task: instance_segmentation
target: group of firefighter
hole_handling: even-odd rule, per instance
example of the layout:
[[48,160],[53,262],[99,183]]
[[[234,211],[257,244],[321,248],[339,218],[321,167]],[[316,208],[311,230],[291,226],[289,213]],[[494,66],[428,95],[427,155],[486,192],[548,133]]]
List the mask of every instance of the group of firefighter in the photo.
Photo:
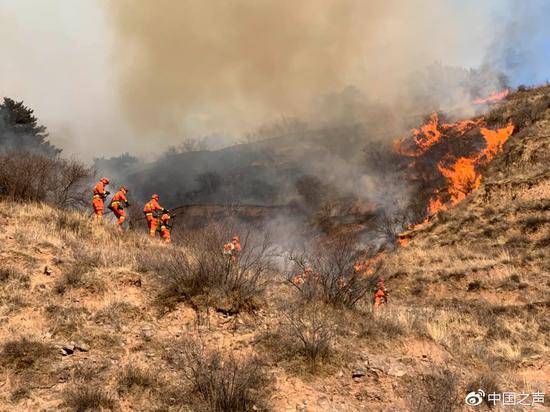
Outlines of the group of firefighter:
[[[159,204],[159,194],[153,194],[148,202],[144,206],[143,211],[147,224],[150,237],[154,238],[158,232],[161,238],[167,243],[171,243],[171,232],[172,226],[170,223],[171,216],[169,211]],[[130,206],[127,196],[129,190],[124,186],[120,186],[118,190],[112,198],[108,207],[113,213],[117,219],[117,223],[120,227],[126,219],[126,213],[125,209]],[[96,221],[103,219],[105,201],[110,192],[105,189],[109,182],[109,178],[102,178],[96,184],[93,189],[93,193],[92,204]],[[229,261],[235,262],[242,249],[238,235],[233,237],[231,240],[223,245],[223,254],[228,257]],[[378,308],[387,303],[388,293],[384,283],[384,279],[379,279],[374,294],[374,308]],[[305,267],[302,273],[293,277],[292,282],[297,286],[318,277],[310,267]],[[355,273],[363,272],[365,265],[357,262],[354,268]],[[345,279],[342,277],[337,280],[338,286],[343,289],[346,287]]]
[[[163,207],[159,204],[159,194],[153,194],[150,200],[145,205],[143,211],[147,223],[150,237],[155,237],[158,231],[161,238],[167,243],[171,242],[171,230],[172,226],[170,223],[171,216],[168,210]],[[127,196],[129,190],[124,186],[120,186],[118,190],[112,198],[108,207],[113,213],[117,219],[117,223],[120,227],[126,219],[126,213],[125,209],[130,206]],[[93,193],[92,204],[95,217],[96,220],[102,220],[104,213],[105,201],[110,192],[106,190],[106,186],[110,183],[108,178],[103,178],[93,187]]]

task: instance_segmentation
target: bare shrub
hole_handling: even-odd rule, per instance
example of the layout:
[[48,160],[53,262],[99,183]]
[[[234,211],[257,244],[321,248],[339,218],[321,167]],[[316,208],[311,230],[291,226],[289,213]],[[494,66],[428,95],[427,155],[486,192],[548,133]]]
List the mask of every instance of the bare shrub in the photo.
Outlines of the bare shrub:
[[9,340],[2,345],[0,360],[0,364],[3,368],[7,367],[15,369],[16,371],[30,369],[38,366],[45,361],[52,359],[54,355],[54,351],[52,346],[42,342],[30,340],[26,338],[23,338],[18,340]]
[[182,377],[185,381],[190,384],[192,392],[197,399],[198,403],[203,405],[208,411],[247,411],[257,409],[264,409],[266,401],[265,396],[269,382],[262,362],[257,357],[238,358],[232,355],[224,356],[217,350],[208,350],[201,344],[194,342],[189,342],[184,346],[183,357],[184,365]]
[[327,358],[330,354],[334,336],[334,324],[332,320],[328,309],[321,305],[317,304],[300,306],[284,313],[285,317],[285,334],[290,337],[291,342],[300,354],[313,364],[319,360]]
[[133,365],[129,364],[122,369],[117,378],[117,389],[119,394],[129,392],[135,388],[141,390],[155,388],[158,384],[158,380],[156,374],[150,370],[137,367]]
[[[310,251],[299,253],[291,252],[289,259],[292,264],[291,270],[287,272],[287,279],[299,293],[302,301],[310,302],[314,300],[321,300],[336,307],[354,308],[360,300],[373,290],[380,276],[382,268],[381,261],[375,258],[372,251],[358,251],[356,247],[356,239],[350,235],[339,235],[327,241],[314,244]],[[363,270],[357,270],[355,265],[361,260],[366,260],[367,267]]]
[[92,171],[76,161],[67,160],[23,151],[15,151],[0,155],[0,184],[3,188],[4,196],[14,200],[47,201],[62,206],[81,204],[85,201],[83,185],[92,175]]
[[219,225],[212,225],[188,235],[184,242],[187,246],[185,251],[175,248],[157,255],[142,257],[141,265],[151,271],[155,271],[163,288],[159,297],[160,303],[167,305],[180,300],[189,300],[198,297],[195,301],[205,301],[207,305],[222,305],[228,312],[237,313],[243,310],[254,310],[258,305],[258,300],[263,294],[267,274],[273,269],[272,246],[268,236],[257,238],[247,231],[242,238],[242,251],[236,261],[232,261],[222,254],[222,246],[231,236],[231,232]]
[[446,369],[438,369],[427,375],[422,375],[419,377],[420,391],[416,389],[412,391],[410,403],[413,411],[432,411],[450,412],[462,410],[463,404],[462,394],[459,390],[458,385],[459,381],[457,375]]
[[112,410],[116,407],[116,402],[113,396],[106,390],[94,384],[82,384],[67,389],[63,394],[63,406],[67,407],[74,411],[81,412],[93,410]]

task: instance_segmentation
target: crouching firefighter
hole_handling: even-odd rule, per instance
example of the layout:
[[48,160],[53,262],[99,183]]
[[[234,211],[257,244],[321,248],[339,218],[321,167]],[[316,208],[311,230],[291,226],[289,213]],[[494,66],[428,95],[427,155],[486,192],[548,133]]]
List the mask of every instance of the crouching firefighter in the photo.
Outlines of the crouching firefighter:
[[150,237],[155,237],[159,223],[159,219],[163,213],[168,213],[168,210],[167,210],[159,204],[159,194],[153,194],[150,201],[145,204],[143,211],[145,215],[147,222]]
[[93,194],[92,203],[95,219],[98,221],[102,219],[104,212],[104,202],[106,198],[110,192],[105,188],[109,183],[109,179],[103,178],[93,187]]
[[109,206],[109,208],[114,214],[118,218],[117,223],[120,227],[125,220],[126,214],[125,208],[129,207],[130,205],[128,201],[127,196],[128,191],[125,186],[121,186],[118,190],[113,197]]
[[171,224],[170,220],[172,216],[166,211],[160,218],[160,233],[161,237],[166,243],[170,243],[171,241],[171,232],[173,225],[174,224]]

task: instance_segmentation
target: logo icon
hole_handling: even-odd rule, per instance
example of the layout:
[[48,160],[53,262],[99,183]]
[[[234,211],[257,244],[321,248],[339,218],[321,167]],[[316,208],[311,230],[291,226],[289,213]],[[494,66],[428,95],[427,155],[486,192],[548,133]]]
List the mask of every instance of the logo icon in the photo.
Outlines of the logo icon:
[[482,389],[478,389],[478,391],[473,391],[467,394],[465,399],[465,403],[470,406],[475,406],[480,405],[483,401],[484,396],[485,398],[485,393]]

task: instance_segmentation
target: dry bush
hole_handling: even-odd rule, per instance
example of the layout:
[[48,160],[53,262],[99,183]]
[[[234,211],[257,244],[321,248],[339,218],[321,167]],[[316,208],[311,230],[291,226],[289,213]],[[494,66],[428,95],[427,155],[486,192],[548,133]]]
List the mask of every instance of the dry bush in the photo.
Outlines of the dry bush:
[[480,373],[466,385],[465,393],[467,393],[481,389],[485,392],[484,402],[489,408],[493,408],[495,406],[493,402],[488,402],[488,393],[501,393],[502,391],[498,382],[498,377],[493,373]]
[[87,271],[91,269],[84,264],[78,263],[72,265],[64,275],[55,282],[54,290],[59,294],[63,294],[72,289],[84,289],[92,293],[97,294],[105,292],[107,288],[105,282],[92,272]]
[[463,393],[459,391],[458,385],[459,381],[457,376],[447,369],[439,368],[426,375],[422,375],[418,378],[420,387],[411,388],[409,396],[411,409],[415,411],[427,411],[450,412],[462,410],[464,404]]
[[322,359],[326,359],[331,353],[334,337],[334,323],[330,314],[330,309],[318,304],[312,304],[298,307],[284,313],[285,317],[284,330],[285,335],[289,337],[294,348],[309,361],[313,364]]
[[68,206],[82,204],[87,200],[82,186],[92,175],[92,170],[78,162],[21,151],[14,151],[9,153],[0,155],[0,185],[3,189],[3,195],[13,200],[47,201],[60,206]]
[[316,374],[333,365],[336,360],[332,355],[336,354],[334,348],[336,335],[340,332],[344,336],[349,330],[349,323],[347,326],[341,325],[342,331],[337,330],[338,317],[333,312],[333,308],[318,301],[303,305],[294,305],[281,311],[282,317],[281,321],[274,327],[256,337],[254,343],[259,346],[260,350],[269,354],[270,359],[293,374],[299,373]]
[[15,267],[9,266],[0,267],[0,313],[7,315],[14,313],[27,305],[28,301],[24,295],[24,290],[30,289],[30,278],[28,274]]
[[247,411],[265,408],[267,391],[269,381],[262,363],[257,357],[237,358],[232,355],[224,356],[217,350],[208,350],[201,344],[194,342],[189,342],[184,346],[183,357],[184,366],[182,377],[191,387],[192,392],[202,409],[221,412],[228,411]]
[[[358,260],[368,257],[373,258],[375,253],[369,252],[365,253],[357,250],[355,237],[349,235],[339,235],[327,241],[319,242],[311,247],[309,251],[298,253],[292,252],[289,257],[292,267],[287,273],[287,279],[290,283],[299,293],[301,301],[310,302],[314,300],[320,300],[339,308],[353,308],[367,295],[373,291],[382,271],[381,260],[371,259],[367,273],[355,271],[354,266]],[[312,270],[306,280],[302,275],[303,282],[295,282],[295,276],[303,274],[307,267]]]
[[119,394],[131,392],[134,389],[143,390],[156,388],[159,384],[157,374],[150,370],[137,367],[133,365],[129,364],[121,370],[117,378],[117,389]]
[[94,384],[84,384],[76,385],[65,390],[63,394],[63,398],[64,400],[62,405],[75,411],[79,412],[103,410],[113,410],[117,405],[115,398],[106,390]]
[[0,360],[0,365],[4,368],[11,368],[17,371],[25,370],[41,366],[45,362],[51,360],[54,356],[54,348],[50,345],[39,341],[35,341],[24,338],[17,340],[9,340],[2,345]]
[[237,261],[233,262],[222,254],[222,246],[231,236],[231,232],[219,225],[212,225],[191,234],[184,240],[186,250],[174,248],[168,250],[164,249],[162,253],[141,256],[141,267],[156,273],[163,288],[158,302],[168,306],[180,300],[204,302],[208,305],[216,305],[231,313],[237,313],[244,310],[253,310],[257,308],[265,287],[266,275],[274,269],[272,246],[268,236],[257,238],[248,231],[242,238],[242,251]]

